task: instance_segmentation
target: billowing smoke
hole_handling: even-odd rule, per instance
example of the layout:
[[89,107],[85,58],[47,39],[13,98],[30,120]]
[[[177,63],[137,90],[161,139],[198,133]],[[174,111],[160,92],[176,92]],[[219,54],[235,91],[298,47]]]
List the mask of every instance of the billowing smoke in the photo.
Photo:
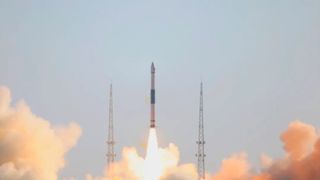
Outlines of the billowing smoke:
[[33,114],[28,106],[22,101],[17,103],[15,107],[11,106],[11,100],[9,88],[4,87],[0,87],[0,179],[7,180],[56,180],[58,172],[65,164],[64,156],[76,143],[81,133],[80,127],[76,123],[71,123],[67,126],[53,127],[48,121]]
[[256,180],[320,180],[320,140],[319,135],[316,130],[312,125],[307,124],[297,121],[290,123],[288,129],[281,135],[281,139],[283,143],[286,153],[286,157],[278,160],[274,160],[262,173],[256,176]]
[[105,180],[110,179],[114,180],[129,179],[135,180],[133,179],[138,179],[143,176],[141,175],[143,174],[142,170],[144,159],[138,155],[138,154],[135,148],[127,148],[127,147],[123,149],[122,154],[122,160],[121,160],[117,162],[113,163],[111,167],[105,169],[105,171],[104,176],[100,177],[93,177],[92,175],[88,174],[86,175],[86,179],[89,180]]
[[260,172],[254,173],[250,167],[245,154],[233,156],[229,159],[223,160],[220,172],[213,176],[213,180],[218,180],[222,179],[227,180],[320,180],[320,139],[315,127],[311,125],[303,123],[299,121],[295,121],[290,123],[287,130],[281,134],[280,138],[283,144],[283,148],[286,154],[283,158],[274,160],[263,154],[261,158],[262,167]]
[[191,164],[186,164],[178,165],[179,161],[179,156],[180,156],[178,147],[171,143],[167,148],[161,149],[160,147],[160,155],[162,163],[164,167],[163,176],[162,174],[161,180],[179,180],[177,179],[191,180],[197,178],[197,171],[195,165],[190,163]]
[[248,162],[247,161],[247,155],[244,153],[238,153],[240,154],[235,154],[228,158],[223,160],[219,171],[211,178],[214,180],[243,180],[250,179],[250,166]]
[[[100,177],[95,177],[90,174],[86,175],[86,180],[121,180],[125,179],[136,180],[141,180],[143,176],[144,172],[144,162],[145,162],[144,158],[140,156],[135,148],[131,147],[132,148],[124,148],[122,152],[122,160],[119,161],[112,164],[111,167],[105,169],[104,176]],[[179,152],[178,147],[173,144],[169,144],[168,148],[159,148],[160,159],[163,170],[162,177],[161,175],[160,180],[181,180],[179,179],[188,180],[193,180],[197,178],[196,167],[192,164],[188,164],[178,165],[179,157]]]
[[284,158],[274,160],[266,155],[261,155],[261,160],[262,166],[260,172],[254,173],[250,167],[245,154],[236,155],[226,160],[223,160],[220,171],[213,176],[213,180],[218,180],[222,179],[227,180],[320,180],[320,139],[315,127],[311,125],[303,123],[299,121],[295,121],[290,123],[287,130],[281,134],[280,138],[283,144],[283,148],[286,153]]
[[[208,180],[320,180],[320,139],[315,127],[311,125],[303,123],[299,121],[295,121],[290,123],[287,129],[281,134],[280,138],[283,144],[283,148],[286,153],[285,157],[278,159],[273,159],[263,153],[261,156],[261,170],[258,172],[254,171],[247,159],[247,154],[243,152],[231,155],[229,158],[222,160],[219,170],[216,172],[210,173],[208,172],[206,176]],[[140,179],[143,172],[143,165],[144,159],[140,156],[138,154],[135,148],[124,148],[122,155],[122,160],[113,164],[109,169],[106,169],[105,176],[96,178],[91,175],[87,175],[87,180],[127,179],[138,180]],[[163,171],[160,180],[197,180],[197,173],[195,164],[183,164],[179,165],[179,152],[178,147],[173,144],[169,144],[168,148],[159,148],[159,151],[163,167]]]

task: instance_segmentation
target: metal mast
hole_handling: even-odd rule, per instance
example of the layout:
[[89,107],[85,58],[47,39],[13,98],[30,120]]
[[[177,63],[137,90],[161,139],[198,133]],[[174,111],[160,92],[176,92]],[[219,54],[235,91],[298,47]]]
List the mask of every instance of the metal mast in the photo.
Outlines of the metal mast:
[[110,84],[109,104],[109,115],[108,134],[108,138],[107,142],[108,146],[107,157],[107,164],[109,168],[110,166],[110,164],[113,163],[116,155],[114,152],[114,146],[115,144],[113,130],[114,132],[113,125],[113,106],[112,89],[112,84]]
[[198,146],[198,151],[196,155],[197,159],[197,166],[198,176],[198,180],[204,180],[205,178],[205,155],[206,157],[204,150],[205,141],[204,140],[204,131],[203,112],[203,86],[201,81],[200,88],[200,100],[199,119],[199,128],[198,141],[196,142]]

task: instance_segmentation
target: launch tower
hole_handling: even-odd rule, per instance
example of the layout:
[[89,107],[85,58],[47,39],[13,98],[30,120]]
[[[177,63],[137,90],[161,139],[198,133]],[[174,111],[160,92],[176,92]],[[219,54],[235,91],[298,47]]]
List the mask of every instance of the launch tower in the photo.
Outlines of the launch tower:
[[198,151],[196,155],[197,159],[197,166],[198,176],[198,180],[204,180],[205,178],[205,155],[206,157],[204,150],[205,141],[204,140],[204,131],[203,112],[203,86],[201,81],[200,88],[200,103],[199,116],[198,139],[196,142],[198,146]]
[[109,168],[110,166],[110,164],[114,162],[116,154],[114,152],[114,147],[115,143],[114,138],[113,119],[113,105],[112,88],[112,83],[110,86],[109,104],[109,117],[108,122],[109,120],[108,129],[108,139],[107,141],[108,149],[106,157],[107,155],[107,164]]

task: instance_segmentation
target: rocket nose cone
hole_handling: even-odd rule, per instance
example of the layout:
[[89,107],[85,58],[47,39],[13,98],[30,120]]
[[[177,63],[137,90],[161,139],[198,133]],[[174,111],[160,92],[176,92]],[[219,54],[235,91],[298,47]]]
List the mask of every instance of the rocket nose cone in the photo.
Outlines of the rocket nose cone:
[[153,61],[151,67],[151,72],[154,73],[155,71],[155,67]]

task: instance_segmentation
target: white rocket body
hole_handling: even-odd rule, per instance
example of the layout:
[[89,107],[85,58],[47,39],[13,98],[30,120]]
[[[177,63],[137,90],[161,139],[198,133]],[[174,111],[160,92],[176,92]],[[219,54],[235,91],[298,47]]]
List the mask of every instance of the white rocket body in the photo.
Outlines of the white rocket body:
[[151,117],[150,117],[151,119],[150,128],[155,128],[155,68],[153,63],[152,62],[151,69],[151,93],[150,91],[151,95]]

